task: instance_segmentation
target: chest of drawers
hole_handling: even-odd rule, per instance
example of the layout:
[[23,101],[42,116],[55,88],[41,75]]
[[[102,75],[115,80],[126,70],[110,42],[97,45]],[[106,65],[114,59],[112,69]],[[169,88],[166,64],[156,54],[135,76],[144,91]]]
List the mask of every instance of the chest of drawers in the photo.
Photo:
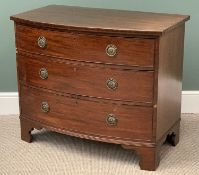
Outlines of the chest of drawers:
[[182,70],[185,22],[189,19],[189,16],[125,11],[83,8],[52,5],[20,14],[11,17],[15,22],[16,43],[17,51],[17,68],[20,111],[21,139],[30,143],[32,139],[31,132],[34,128],[39,129],[44,128],[69,135],[87,139],[119,144],[125,148],[135,150],[139,156],[141,169],[150,170],[155,170],[159,163],[160,157],[159,153],[161,146],[165,140],[175,146],[179,140],[179,134],[181,103]]

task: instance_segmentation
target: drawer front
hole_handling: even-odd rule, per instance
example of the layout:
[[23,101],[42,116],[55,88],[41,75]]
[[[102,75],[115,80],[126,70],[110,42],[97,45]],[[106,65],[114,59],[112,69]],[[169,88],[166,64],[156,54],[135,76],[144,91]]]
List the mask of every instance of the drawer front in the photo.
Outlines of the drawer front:
[[[98,36],[90,35],[74,33],[61,32],[45,30],[18,25],[16,27],[16,39],[17,49],[42,54],[61,57],[68,59],[82,61],[107,63],[108,64],[125,65],[134,66],[153,67],[154,63],[154,39],[125,38],[120,37]],[[39,41],[40,47],[38,44],[38,38],[40,38]]]
[[90,134],[96,134],[100,135],[117,137],[135,139],[152,139],[152,107],[139,107],[133,106],[104,103],[89,101],[85,101],[80,99],[70,98],[69,97],[56,95],[51,93],[22,86],[21,89],[20,103],[21,107],[21,116],[30,118],[31,119],[42,122],[44,124],[57,128],[79,131]]
[[18,55],[17,58],[18,63],[19,79],[29,85],[46,88],[67,93],[83,95],[93,97],[98,97],[108,99],[120,100],[140,102],[152,102],[153,98],[153,71],[139,71],[115,69],[105,66],[99,67],[95,64],[89,64],[84,65],[71,62],[58,62],[58,60],[52,58],[27,56]]

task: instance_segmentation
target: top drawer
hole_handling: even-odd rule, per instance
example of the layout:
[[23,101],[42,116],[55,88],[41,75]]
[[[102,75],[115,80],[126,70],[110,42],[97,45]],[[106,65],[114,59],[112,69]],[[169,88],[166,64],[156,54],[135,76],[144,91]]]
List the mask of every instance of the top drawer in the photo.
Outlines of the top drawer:
[[61,57],[65,59],[90,62],[110,64],[121,65],[135,66],[146,67],[153,67],[154,63],[154,57],[155,39],[129,38],[105,36],[100,36],[90,35],[75,33],[62,32],[46,30],[19,25],[16,25],[16,42],[17,48],[20,52],[20,50],[47,55]]

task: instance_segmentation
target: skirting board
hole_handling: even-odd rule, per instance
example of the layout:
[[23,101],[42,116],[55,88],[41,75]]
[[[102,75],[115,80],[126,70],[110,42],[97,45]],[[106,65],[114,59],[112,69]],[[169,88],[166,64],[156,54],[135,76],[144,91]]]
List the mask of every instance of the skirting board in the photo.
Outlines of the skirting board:
[[19,114],[19,110],[18,97],[18,93],[16,92],[0,92],[0,115],[18,114]]
[[[9,92],[3,93],[5,92],[0,92],[0,115],[18,114],[19,114],[18,96],[18,93],[16,92]],[[199,91],[183,91],[182,94],[182,108],[181,112],[184,113],[199,113]]]

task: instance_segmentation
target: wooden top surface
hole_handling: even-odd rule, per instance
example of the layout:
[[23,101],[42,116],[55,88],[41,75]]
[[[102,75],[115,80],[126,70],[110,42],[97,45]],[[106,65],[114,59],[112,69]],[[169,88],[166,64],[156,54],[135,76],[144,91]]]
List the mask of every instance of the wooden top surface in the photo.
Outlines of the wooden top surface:
[[15,21],[15,22],[24,23],[37,26],[42,26],[50,28],[55,28],[65,30],[74,30],[92,32],[115,33],[131,34],[152,35],[161,35],[167,31],[187,21],[190,17],[186,15],[167,14],[144,12],[130,11],[116,10],[102,9],[79,7],[68,6],[56,5],[51,5],[45,7],[23,13],[17,15],[11,16],[11,19]]

